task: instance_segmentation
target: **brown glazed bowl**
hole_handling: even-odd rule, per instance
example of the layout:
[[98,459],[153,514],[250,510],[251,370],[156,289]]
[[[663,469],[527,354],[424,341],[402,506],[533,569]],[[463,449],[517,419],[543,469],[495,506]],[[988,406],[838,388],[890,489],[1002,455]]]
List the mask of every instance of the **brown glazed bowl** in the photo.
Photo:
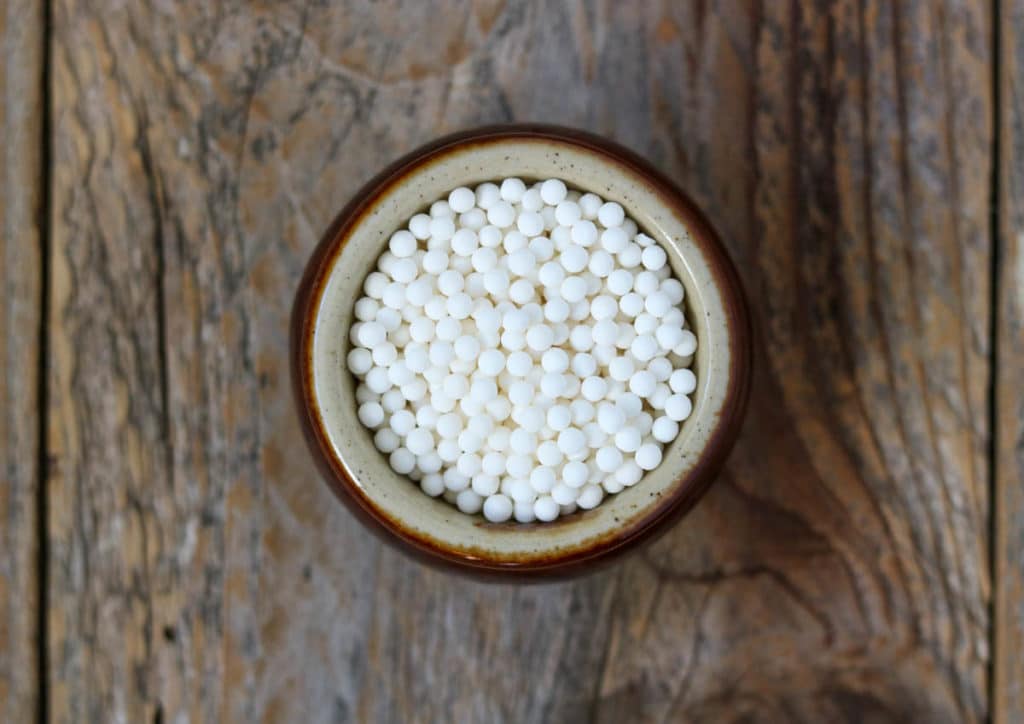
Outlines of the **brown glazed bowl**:
[[[313,456],[332,490],[372,531],[429,561],[469,572],[528,578],[588,570],[667,529],[695,504],[715,478],[739,432],[750,383],[751,339],[748,316],[737,274],[715,232],[692,201],[646,161],[614,143],[582,131],[539,125],[512,125],[476,129],[440,138],[395,162],[362,188],[331,224],[308,264],[294,303],[291,331],[292,374],[299,415]],[[577,512],[551,523],[489,523],[480,516],[467,516],[442,500],[429,498],[410,480],[393,472],[356,416],[355,382],[346,367],[354,303],[392,232],[456,186],[472,186],[511,175],[528,180],[558,177],[571,186],[619,202],[640,228],[666,248],[673,271],[685,287],[687,320],[700,342],[692,365],[698,379],[693,412],[664,453],[663,463],[634,486],[609,497],[593,510]]]

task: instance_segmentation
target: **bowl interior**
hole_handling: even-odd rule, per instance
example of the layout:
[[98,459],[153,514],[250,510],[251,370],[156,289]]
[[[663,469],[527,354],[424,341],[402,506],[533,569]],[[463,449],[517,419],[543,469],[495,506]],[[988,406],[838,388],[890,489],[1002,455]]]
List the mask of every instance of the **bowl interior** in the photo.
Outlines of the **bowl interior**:
[[[350,225],[330,265],[327,278],[313,304],[315,316],[311,360],[315,410],[339,464],[351,477],[354,495],[360,496],[364,505],[403,536],[469,561],[479,559],[493,565],[515,565],[576,555],[637,525],[679,497],[694,480],[691,474],[716,424],[727,396],[730,361],[730,331],[721,293],[714,280],[711,259],[671,199],[637,171],[613,157],[567,142],[527,138],[505,138],[464,143],[430,156],[376,194],[355,224]],[[470,185],[516,175],[526,180],[559,177],[572,187],[618,202],[643,230],[666,249],[673,271],[685,287],[687,320],[700,342],[692,365],[699,384],[693,396],[694,410],[675,441],[666,448],[662,464],[634,486],[607,498],[596,509],[567,516],[549,524],[488,523],[479,516],[466,516],[443,500],[427,498],[412,481],[393,472],[356,416],[355,382],[345,366],[354,301],[361,296],[362,284],[395,229],[456,186]]]

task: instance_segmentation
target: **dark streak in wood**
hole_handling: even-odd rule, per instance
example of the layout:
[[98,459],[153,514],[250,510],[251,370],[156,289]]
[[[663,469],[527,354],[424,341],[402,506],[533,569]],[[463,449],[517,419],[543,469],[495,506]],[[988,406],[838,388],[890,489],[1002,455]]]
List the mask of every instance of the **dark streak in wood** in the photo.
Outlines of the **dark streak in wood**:
[[42,533],[40,480],[43,470],[39,436],[41,421],[39,408],[40,372],[43,363],[40,342],[45,233],[40,221],[45,207],[44,146],[44,67],[45,29],[43,4],[34,0],[13,0],[0,6],[0,227],[0,286],[4,294],[0,306],[0,357],[3,373],[0,383],[0,531],[0,721],[30,721],[45,712],[43,680],[40,676],[40,639],[43,634],[40,589],[45,580],[45,568],[39,567]]
[[996,47],[999,54],[996,68],[999,100],[997,186],[997,250],[991,270],[995,276],[995,308],[993,318],[995,349],[991,397],[994,428],[992,444],[993,457],[994,535],[992,546],[993,565],[996,578],[994,595],[992,708],[994,724],[1011,724],[1024,720],[1024,539],[1024,200],[1024,18],[1024,3],[1019,0],[999,0],[1000,17]]

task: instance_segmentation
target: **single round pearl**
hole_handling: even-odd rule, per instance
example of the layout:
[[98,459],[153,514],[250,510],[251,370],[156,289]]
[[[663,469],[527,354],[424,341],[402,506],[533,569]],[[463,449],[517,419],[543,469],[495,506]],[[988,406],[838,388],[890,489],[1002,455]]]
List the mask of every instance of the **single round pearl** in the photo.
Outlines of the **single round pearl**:
[[574,351],[585,352],[593,348],[594,344],[592,335],[593,329],[589,325],[581,324],[572,328],[569,339],[570,344]]
[[589,258],[587,250],[578,244],[569,244],[562,252],[559,258],[559,262],[566,272],[573,274],[580,272],[586,268]]
[[540,196],[544,203],[552,206],[556,206],[566,198],[567,190],[564,182],[558,179],[549,179],[542,183],[540,189]]
[[426,454],[434,449],[434,440],[430,431],[417,427],[410,431],[405,440],[405,444],[409,451],[418,456]]
[[354,374],[360,376],[365,375],[373,366],[372,354],[369,350],[362,348],[354,348],[349,353],[347,357],[347,364],[350,371]]
[[[423,373],[430,365],[428,348],[425,344],[418,342],[409,342],[405,347],[405,358],[406,364],[411,371],[415,373]],[[395,356],[391,358],[389,364],[396,362],[397,352],[395,352]],[[376,349],[387,349],[382,345]]]
[[510,285],[509,292],[509,297],[517,304],[523,305],[533,299],[534,295],[534,288],[532,283],[525,279],[518,279]]
[[562,283],[560,287],[561,296],[568,302],[573,303],[580,301],[585,297],[587,285],[585,280],[578,276],[568,276]]
[[572,423],[572,414],[570,410],[566,405],[554,405],[547,410],[546,420],[547,426],[558,433],[568,428]]
[[606,473],[612,473],[622,464],[623,458],[622,453],[617,447],[605,446],[598,449],[595,459],[598,469]]
[[641,397],[649,397],[656,389],[657,381],[653,373],[647,370],[642,370],[634,373],[629,381],[629,387],[631,392]]
[[480,353],[480,343],[477,337],[468,335],[464,335],[457,338],[454,342],[453,346],[456,357],[465,361],[472,361],[476,359]]
[[625,425],[626,417],[621,409],[613,405],[603,405],[598,407],[597,416],[597,422],[602,431],[609,435],[614,435]]
[[660,291],[655,291],[648,296],[645,301],[645,310],[656,318],[662,318],[671,309],[671,303],[667,294]]
[[630,351],[636,359],[642,362],[647,362],[656,356],[659,350],[658,344],[656,340],[651,334],[637,335],[630,345]]
[[543,232],[544,228],[544,221],[542,215],[534,211],[525,211],[521,212],[516,220],[516,226],[519,231],[528,237],[536,236]]
[[589,247],[598,241],[598,232],[596,227],[591,220],[584,219],[576,222],[571,228],[571,240],[583,247]]
[[641,446],[636,453],[635,460],[638,466],[644,470],[652,470],[660,464],[662,459],[662,451],[659,445],[652,443],[648,443]]
[[642,435],[638,428],[631,426],[626,426],[619,430],[615,435],[615,446],[624,453],[632,453],[637,451],[642,443]]
[[569,365],[569,359],[568,355],[563,349],[557,348],[552,348],[544,352],[540,362],[542,367],[546,372],[559,373],[567,372]]
[[635,275],[634,280],[634,291],[644,297],[646,297],[658,289],[660,282],[656,274],[648,270],[644,270]]
[[691,355],[696,351],[697,345],[697,340],[695,335],[689,330],[683,330],[682,335],[682,339],[673,351],[678,355],[683,357],[687,357]]
[[618,337],[619,332],[617,323],[611,319],[602,319],[595,324],[593,330],[593,337],[595,344],[603,346],[610,346],[614,344]]
[[459,216],[459,222],[461,226],[475,230],[480,230],[486,223],[486,214],[481,208],[473,208]]
[[639,467],[633,459],[625,461],[621,467],[615,472],[614,477],[616,481],[625,487],[630,487],[639,482],[644,473],[643,469]]
[[463,475],[470,479],[475,475],[481,471],[481,460],[480,456],[473,453],[463,453],[456,462],[456,469]]
[[659,245],[651,245],[643,249],[641,258],[643,266],[647,269],[653,271],[659,270],[665,266],[667,261],[667,254]]
[[437,497],[444,493],[445,489],[442,475],[435,473],[424,475],[419,484],[422,491],[430,497]]
[[487,292],[498,299],[502,299],[506,297],[508,293],[510,285],[510,281],[508,273],[503,269],[494,269],[485,273],[484,278],[484,285]]
[[564,227],[570,227],[582,218],[582,212],[577,203],[567,200],[559,203],[556,208],[555,213],[555,217],[558,224]]
[[629,243],[618,253],[617,257],[620,264],[627,269],[633,269],[640,265],[641,262],[642,250],[640,246],[634,243]]
[[538,212],[543,208],[544,204],[538,188],[531,188],[524,192],[523,196],[520,202],[523,209],[532,212]]
[[512,418],[522,429],[530,433],[537,434],[542,432],[545,421],[545,413],[541,408],[534,406],[528,407],[517,407],[512,410]]
[[578,494],[578,490],[564,483],[558,483],[550,490],[550,496],[554,501],[560,505],[569,505],[576,501]]
[[535,467],[531,473],[529,479],[530,485],[537,493],[541,494],[550,492],[556,484],[557,480],[553,469],[547,467]]
[[448,201],[449,206],[453,212],[460,214],[470,210],[476,204],[476,198],[474,193],[471,189],[464,187],[459,187],[449,192]]
[[397,434],[388,427],[382,427],[374,434],[374,446],[382,453],[389,454],[400,446],[401,441]]
[[542,496],[535,501],[533,505],[533,511],[536,518],[543,522],[549,522],[554,520],[559,516],[560,508],[551,496]]
[[672,305],[679,305],[683,300],[685,296],[685,290],[681,282],[676,279],[670,278],[661,282],[661,290],[668,295]]
[[571,363],[571,368],[574,373],[582,379],[594,375],[597,369],[597,365],[592,355],[585,352],[581,352],[573,355]]
[[673,392],[686,395],[692,393],[696,388],[696,377],[692,371],[688,369],[678,369],[673,372],[669,379],[669,385]]
[[434,218],[443,217],[449,217],[453,216],[453,211],[447,201],[442,199],[432,203],[429,209],[430,216]]
[[363,297],[357,301],[354,307],[355,317],[360,321],[367,322],[375,320],[380,308],[380,304],[375,300],[368,297]]
[[495,494],[499,489],[500,479],[497,475],[488,473],[484,471],[473,476],[471,480],[471,489],[479,495],[485,498]]
[[506,359],[504,354],[498,349],[487,349],[480,353],[478,361],[478,368],[484,374],[490,377],[497,377],[506,366]]
[[415,467],[416,459],[414,455],[407,449],[403,447],[399,447],[390,454],[389,461],[390,466],[396,473],[405,475],[413,471]]
[[411,257],[415,252],[418,246],[416,237],[410,231],[404,230],[398,230],[389,238],[389,249],[394,256],[401,258]]
[[598,208],[597,217],[600,223],[607,228],[619,227],[623,222],[625,217],[623,208],[617,203],[613,202],[606,202]]
[[619,305],[622,313],[630,317],[635,317],[643,311],[644,307],[644,299],[639,293],[631,292],[624,295],[620,300]]
[[451,239],[451,247],[453,252],[462,257],[470,257],[478,247],[478,239],[477,235],[473,230],[463,228],[456,231]]
[[655,420],[652,427],[651,433],[655,440],[664,443],[668,443],[674,440],[678,434],[679,430],[679,424],[674,420],[667,416],[662,416]]
[[521,406],[529,404],[536,393],[534,386],[528,382],[520,381],[512,384],[508,389],[508,397],[513,406]]
[[604,378],[595,376],[591,376],[584,378],[581,387],[581,393],[585,399],[592,402],[596,402],[603,399],[607,393],[608,389],[607,381]]
[[582,451],[587,446],[586,438],[582,431],[576,428],[570,427],[559,433],[557,440],[558,447],[562,450],[563,454],[570,457]]
[[479,512],[482,508],[484,500],[481,496],[471,489],[468,488],[458,493],[456,500],[456,507],[462,512],[466,514],[473,515]]
[[683,329],[679,326],[674,326],[666,323],[659,326],[655,333],[656,338],[660,347],[666,351],[672,351],[681,344],[684,338]]
[[563,459],[563,453],[556,443],[549,440],[540,444],[537,448],[537,459],[543,465],[551,467],[555,466],[561,463]]
[[602,249],[597,249],[590,254],[590,258],[588,264],[588,270],[599,278],[606,278],[614,271],[614,259],[608,252]]
[[445,296],[450,297],[457,293],[462,292],[465,286],[465,277],[460,273],[453,269],[448,269],[438,274],[437,286],[439,291]]
[[455,232],[455,225],[453,219],[447,216],[432,217],[429,225],[430,237],[440,241],[446,241],[451,239]]
[[476,201],[476,205],[482,209],[487,210],[500,200],[500,192],[499,188],[496,184],[489,182],[485,182],[476,187],[475,191]]
[[563,468],[562,475],[562,479],[565,484],[571,488],[579,488],[585,484],[589,476],[589,470],[586,464],[580,461],[572,461],[567,463]]
[[487,209],[487,221],[491,224],[499,228],[508,228],[515,222],[516,218],[515,208],[508,202],[503,200],[499,200]]
[[601,487],[596,485],[591,484],[585,486],[581,489],[576,501],[577,505],[584,510],[593,509],[603,501],[604,493]]
[[533,366],[533,359],[528,353],[521,351],[514,351],[507,356],[505,364],[506,368],[510,374],[516,377],[524,377],[529,373]]
[[674,394],[665,401],[665,414],[670,418],[678,422],[683,421],[688,418],[692,410],[692,404],[690,400],[686,395],[680,394]]
[[358,409],[358,418],[363,425],[369,428],[376,428],[383,424],[385,417],[384,408],[377,402],[370,401],[362,404]]
[[431,218],[428,214],[416,214],[410,220],[408,226],[409,230],[417,240],[425,240],[429,238],[430,234],[429,226]]
[[495,522],[505,522],[512,516],[513,506],[511,499],[507,496],[503,494],[490,495],[484,502],[482,508],[484,516],[488,521]]
[[542,324],[537,324],[529,328],[526,333],[526,341],[531,350],[538,352],[542,352],[550,348],[554,340],[554,333],[550,326]]
[[603,294],[596,297],[591,301],[590,308],[590,313],[593,318],[597,320],[613,319],[618,312],[618,305],[613,297]]
[[502,199],[511,203],[516,203],[520,201],[526,190],[526,185],[521,179],[515,178],[506,178],[500,186],[500,194]]
[[598,212],[602,204],[604,203],[602,199],[595,194],[591,193],[586,193],[581,196],[578,202],[583,213],[584,219],[593,219],[597,218]]
[[438,454],[445,463],[454,463],[462,452],[456,440],[449,439],[445,439],[438,442],[437,449]]
[[549,261],[542,265],[538,272],[538,279],[543,286],[547,287],[558,288],[566,277],[565,270],[560,262]]
[[506,462],[506,471],[508,475],[514,478],[521,478],[528,477],[534,465],[532,457],[525,455],[516,453],[508,456]]

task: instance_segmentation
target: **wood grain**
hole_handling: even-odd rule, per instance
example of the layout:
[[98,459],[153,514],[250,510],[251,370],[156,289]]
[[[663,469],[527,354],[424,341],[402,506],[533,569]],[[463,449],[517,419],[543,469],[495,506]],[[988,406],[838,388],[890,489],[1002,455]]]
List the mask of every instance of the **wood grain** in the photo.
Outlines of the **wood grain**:
[[1024,2],[1013,0],[1001,4],[999,76],[1000,93],[999,144],[998,253],[995,271],[998,276],[995,385],[994,395],[996,428],[994,470],[996,485],[994,559],[997,586],[995,592],[993,713],[996,724],[1008,724],[1024,720]]
[[[83,0],[57,0],[54,11],[55,157],[51,409],[49,672],[55,722],[83,719],[251,721],[981,721],[988,714],[987,417],[992,21],[986,5],[958,0],[888,3],[881,0],[528,3],[221,4],[96,6]],[[544,120],[603,132],[647,155],[693,193],[722,231],[753,299],[759,360],[748,425],[725,475],[690,518],[642,555],[586,580],[524,588],[478,584],[425,570],[372,540],[336,505],[308,462],[291,408],[285,356],[290,298],[307,255],[335,211],[385,162],[442,132],[502,120]]]
[[43,134],[43,60],[44,36],[42,3],[31,0],[13,0],[0,6],[0,286],[4,291],[0,307],[0,357],[4,373],[0,377],[0,505],[0,721],[30,721],[36,714],[40,696],[38,654],[39,560],[37,503],[39,487],[39,393],[41,281],[43,239],[40,226],[43,185],[42,160]]

